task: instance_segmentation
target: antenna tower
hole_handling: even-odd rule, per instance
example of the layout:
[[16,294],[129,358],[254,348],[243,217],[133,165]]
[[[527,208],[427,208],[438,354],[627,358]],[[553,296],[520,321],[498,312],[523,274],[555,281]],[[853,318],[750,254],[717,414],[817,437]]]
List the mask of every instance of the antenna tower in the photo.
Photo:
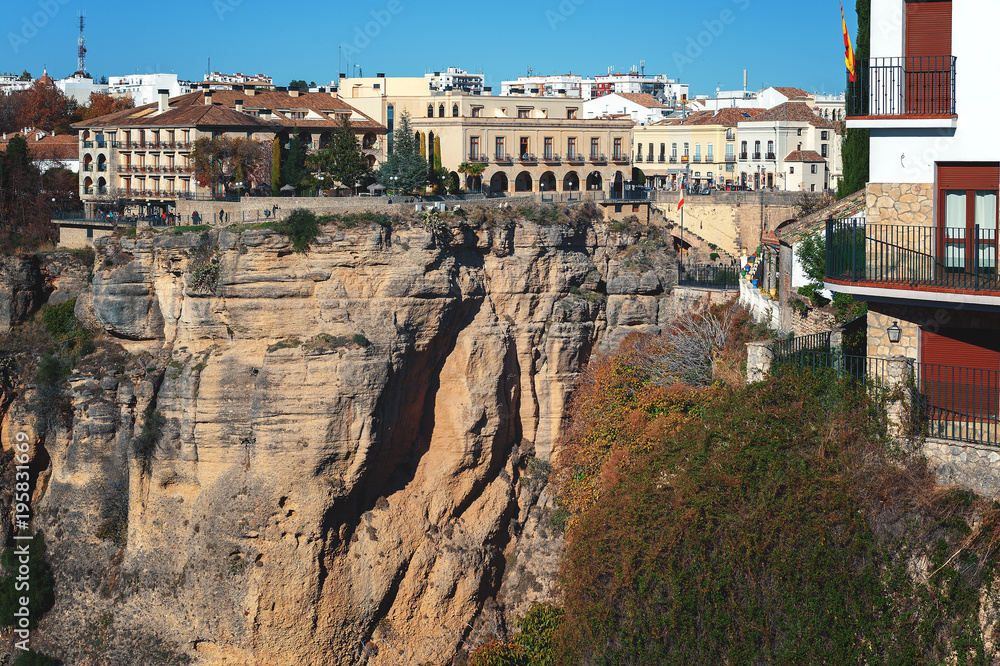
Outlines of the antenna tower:
[[86,75],[87,72],[85,63],[87,50],[86,45],[86,40],[84,33],[85,16],[82,10],[79,14],[79,23],[80,35],[78,39],[78,74],[82,75]]

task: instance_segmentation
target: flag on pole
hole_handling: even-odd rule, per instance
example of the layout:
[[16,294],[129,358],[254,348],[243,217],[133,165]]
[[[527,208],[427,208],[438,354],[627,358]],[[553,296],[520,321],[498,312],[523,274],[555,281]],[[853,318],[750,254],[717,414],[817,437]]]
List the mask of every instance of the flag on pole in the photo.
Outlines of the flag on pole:
[[845,62],[850,75],[849,81],[854,83],[856,79],[855,72],[855,57],[851,43],[850,37],[846,23],[842,2],[841,3],[842,21],[843,33],[845,45]]

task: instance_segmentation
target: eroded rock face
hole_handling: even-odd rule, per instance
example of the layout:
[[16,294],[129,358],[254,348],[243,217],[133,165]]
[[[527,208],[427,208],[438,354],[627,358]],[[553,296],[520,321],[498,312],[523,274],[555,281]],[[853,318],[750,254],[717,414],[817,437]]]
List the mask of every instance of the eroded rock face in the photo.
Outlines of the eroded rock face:
[[14,256],[0,255],[0,335],[9,332],[13,326],[23,321],[34,310],[39,306],[44,299],[42,288],[39,261],[34,257],[26,258]]
[[[537,600],[551,599],[560,536],[548,524],[553,500],[542,474],[564,429],[568,399],[583,364],[600,344],[615,344],[631,330],[656,332],[665,320],[676,272],[655,246],[634,250],[640,237],[609,233],[604,227],[538,226],[521,222],[505,228],[459,228],[433,233],[421,227],[326,229],[305,255],[292,252],[287,238],[267,230],[99,241],[94,284],[77,299],[77,315],[116,336],[144,359],[73,378],[73,431],[46,442],[53,469],[40,513],[56,550],[75,554],[58,561],[63,570],[97,571],[116,550],[95,536],[115,484],[128,494],[128,540],[116,576],[117,592],[104,594],[71,576],[50,621],[55,631],[100,607],[208,664],[391,664],[404,654],[410,663],[447,663],[464,646]],[[131,448],[153,408],[167,418],[159,445],[146,473]]]

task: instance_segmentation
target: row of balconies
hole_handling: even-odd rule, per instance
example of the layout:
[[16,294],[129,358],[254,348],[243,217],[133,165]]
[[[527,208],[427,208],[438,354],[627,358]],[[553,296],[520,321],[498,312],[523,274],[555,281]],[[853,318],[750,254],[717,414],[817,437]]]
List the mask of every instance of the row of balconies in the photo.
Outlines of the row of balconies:
[[[83,171],[88,172],[94,172],[95,168],[94,164],[85,164],[81,167]],[[104,164],[98,164],[96,167],[96,171],[101,172],[107,171],[107,167],[106,163]]]
[[121,165],[118,170],[123,173],[171,173],[184,174],[193,172],[191,167],[162,165],[156,165],[152,166],[146,165]]
[[[671,156],[661,155],[657,157],[650,156],[644,160],[643,155],[637,155],[635,161],[652,163],[656,162],[663,163],[667,162],[674,163],[678,163],[678,156],[675,155]],[[736,163],[736,155],[727,155],[724,160],[717,160],[712,156],[706,156],[703,162],[711,164],[724,161],[730,163]],[[702,162],[702,157],[696,156],[689,161],[697,163]],[[682,161],[686,162],[688,158],[682,158]]]
[[151,150],[173,149],[188,150],[193,148],[193,143],[187,142],[136,142],[112,141],[111,146],[119,150]]
[[[506,155],[492,158],[496,164],[511,164],[516,161],[525,164],[536,164],[540,162],[548,164],[559,164],[564,161],[568,163],[582,163],[589,161],[596,164],[607,163],[609,158],[602,154],[591,154],[588,160],[579,154],[573,154],[563,158],[557,154],[544,155],[540,158],[532,154],[525,154],[516,158]],[[491,158],[486,155],[469,155],[468,162],[488,164]],[[623,155],[612,156],[611,161],[617,163],[630,163],[630,158]]]

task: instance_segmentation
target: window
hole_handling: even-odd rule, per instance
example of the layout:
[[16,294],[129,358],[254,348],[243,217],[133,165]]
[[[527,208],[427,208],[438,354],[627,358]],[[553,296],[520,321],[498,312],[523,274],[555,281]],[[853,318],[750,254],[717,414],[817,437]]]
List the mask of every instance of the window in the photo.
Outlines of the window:
[[741,152],[740,159],[746,160],[747,158],[748,142],[744,140],[741,144]]
[[551,159],[553,154],[552,148],[553,144],[553,139],[550,137],[544,137],[544,157],[547,159]]
[[828,144],[821,144],[821,156],[825,158],[828,157]]
[[774,142],[772,141],[768,141],[767,147],[768,159],[773,159],[774,157]]
[[689,147],[689,143],[684,143],[683,146],[683,157],[684,161],[687,161],[690,155]]
[[567,110],[567,119],[573,120],[577,119],[577,109],[575,108],[570,108],[568,109]]
[[613,156],[616,160],[622,158],[622,138],[615,138],[613,146]]
[[802,129],[800,128],[798,129],[797,130],[797,136],[802,136]]
[[442,117],[441,118],[445,117],[445,107],[443,103],[440,103],[438,109],[438,117]]
[[816,174],[817,172],[817,166],[816,164],[812,164],[810,167],[811,172],[812,174]]
[[452,117],[459,117],[459,107],[457,103],[453,104],[452,113]]
[[672,147],[671,158],[672,161],[676,161],[677,155],[677,143],[671,143]]
[[495,137],[495,155],[496,159],[504,159],[506,155],[505,148],[505,137]]
[[793,166],[789,166],[789,174],[794,175],[795,171],[795,167]]
[[761,141],[755,141],[754,154],[753,159],[757,160],[761,160]]
[[905,113],[917,114],[952,113],[954,107],[951,98],[951,62],[948,56],[952,56],[952,1],[916,2],[909,1],[905,3],[904,33],[905,55],[907,59],[907,70],[903,84],[905,91]]
[[815,184],[811,184],[810,186],[810,190],[811,192],[815,192],[816,190],[816,186]]
[[530,117],[530,109],[518,109],[518,116],[516,116],[520,119],[526,119]]
[[597,159],[600,154],[599,142],[599,138],[591,138],[591,159]]
[[665,143],[661,143],[660,146],[659,155],[659,159],[661,162],[665,160],[666,151],[665,150]]
[[708,143],[707,146],[706,160],[711,163],[714,159],[713,151],[714,153],[714,147],[712,143]]
[[828,131],[823,130],[825,131],[821,131],[821,140],[823,141],[827,141],[828,139]]
[[726,143],[726,161],[733,161],[735,158],[734,154],[735,148],[735,144],[731,143]]
[[567,140],[567,157],[570,159],[575,159],[577,151],[576,146],[576,137],[569,137]]
[[428,103],[427,108],[427,117],[429,118],[433,118],[434,114],[433,113],[433,105]]
[[480,156],[480,137],[476,136],[474,137],[470,137],[470,153],[469,157],[473,160],[478,160]]
[[[996,242],[998,210],[998,183],[1000,179],[1000,167],[993,165],[961,166],[938,165],[938,192],[940,225],[942,229],[939,243],[942,248],[945,270],[953,272],[973,272],[974,266],[978,264],[980,271],[996,273]],[[980,234],[978,241],[974,240],[977,226]]]
[[519,154],[523,159],[529,155],[529,148],[530,146],[528,137],[520,137],[520,150]]
[[482,117],[483,107],[473,107],[472,110],[472,117],[474,118],[478,118]]
[[734,141],[735,139],[735,133],[733,129],[729,128],[726,133],[726,137],[727,141]]

